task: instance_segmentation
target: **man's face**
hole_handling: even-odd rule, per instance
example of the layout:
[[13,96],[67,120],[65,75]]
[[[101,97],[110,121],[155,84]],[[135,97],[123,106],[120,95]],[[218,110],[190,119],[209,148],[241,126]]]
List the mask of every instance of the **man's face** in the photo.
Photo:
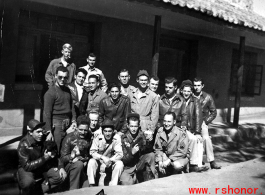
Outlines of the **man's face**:
[[129,124],[127,124],[127,126],[129,130],[132,135],[136,135],[138,133],[139,127],[139,121],[135,121],[129,120]]
[[76,74],[75,77],[76,83],[81,86],[82,86],[85,80],[85,74],[81,72],[78,72],[77,76]]
[[163,125],[165,130],[170,131],[176,123],[176,121],[174,120],[172,115],[166,115],[164,116]]
[[68,79],[68,72],[57,71],[59,72],[55,75],[56,83],[60,86],[64,86],[66,83]]
[[114,131],[112,127],[104,127],[103,132],[103,134],[105,138],[107,141],[112,139],[113,135],[114,135]]
[[202,90],[204,86],[201,81],[196,81],[198,82],[194,82],[194,88],[195,92],[199,94]]
[[188,100],[190,97],[192,93],[191,87],[189,86],[184,86],[183,91],[182,89],[182,94],[185,100]]
[[151,91],[156,92],[158,88],[159,82],[160,81],[155,81],[152,77],[150,80],[149,87]]
[[88,129],[88,125],[80,124],[77,128],[79,135],[80,138],[83,139],[87,136],[89,128]]
[[89,68],[93,68],[95,64],[96,60],[96,57],[91,57],[90,55],[87,59],[88,65],[91,67]]
[[117,100],[120,96],[120,91],[118,87],[112,87],[110,91],[110,96],[113,100]]
[[90,113],[92,114],[89,114],[90,124],[90,128],[93,132],[97,127],[98,123],[99,115],[94,113]]
[[89,89],[93,91],[96,90],[99,85],[99,81],[98,83],[97,80],[94,78],[89,78],[88,83],[88,87],[91,88]]
[[137,80],[138,83],[140,87],[144,89],[147,88],[148,84],[148,77],[144,75],[140,76],[139,76]]
[[34,140],[38,142],[42,141],[43,133],[43,129],[41,128],[37,128],[39,129],[33,130],[31,133],[30,131],[30,135],[34,138]]
[[70,59],[71,57],[71,51],[68,49],[66,48],[62,50],[63,57],[66,61]]
[[125,85],[128,84],[129,80],[130,80],[130,76],[128,72],[121,72],[119,76],[118,77],[119,81],[120,79],[121,84]]
[[173,82],[171,83],[165,83],[165,94],[169,96],[173,95],[174,94],[177,87],[176,88],[173,84]]

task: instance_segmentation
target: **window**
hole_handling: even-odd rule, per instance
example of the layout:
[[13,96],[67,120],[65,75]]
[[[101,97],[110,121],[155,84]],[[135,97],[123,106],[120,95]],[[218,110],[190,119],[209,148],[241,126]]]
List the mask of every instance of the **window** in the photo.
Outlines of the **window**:
[[[257,53],[251,52],[245,52],[244,61],[245,61],[244,66],[243,72],[242,89],[241,94],[244,96],[249,96],[260,95],[261,93],[262,76],[263,70],[263,65],[257,65]],[[231,73],[230,88],[230,93],[231,95],[235,95],[236,91],[237,77],[236,78],[237,72],[238,61],[239,51],[237,50],[233,50],[232,57]]]
[[25,10],[21,10],[19,17],[19,26],[18,49],[16,75],[16,82],[23,83],[45,83],[45,73],[51,60],[61,57],[62,44],[69,43],[73,46],[73,51],[72,56],[77,67],[84,66],[86,63],[86,59],[88,54],[92,49],[95,24],[87,22],[61,17],[38,13]]

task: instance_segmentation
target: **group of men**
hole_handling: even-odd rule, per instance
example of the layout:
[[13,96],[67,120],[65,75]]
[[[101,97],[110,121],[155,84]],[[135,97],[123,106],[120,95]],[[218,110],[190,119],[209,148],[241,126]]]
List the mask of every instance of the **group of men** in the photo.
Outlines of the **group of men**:
[[[92,53],[87,58],[88,65],[77,69],[71,59],[72,45],[64,44],[62,50],[62,57],[51,61],[45,75],[49,88],[44,97],[43,123],[33,119],[28,123],[28,133],[20,142],[18,147],[19,161],[18,177],[20,186],[26,194],[36,193],[36,183],[40,182],[37,178],[43,178],[40,191],[44,192],[55,189],[63,183],[67,183],[70,190],[86,186],[105,185],[131,185],[136,183],[183,172],[199,172],[209,170],[208,166],[202,166],[202,153],[199,147],[203,145],[211,169],[221,169],[214,160],[213,149],[207,126],[213,121],[217,114],[213,98],[208,94],[202,91],[204,84],[202,79],[196,77],[193,82],[189,80],[184,80],[178,89],[175,77],[166,77],[165,82],[165,93],[161,96],[156,93],[159,83],[158,77],[154,76],[150,77],[146,70],[140,70],[137,75],[138,86],[135,87],[129,84],[130,78],[129,72],[125,69],[121,70],[118,76],[119,83],[108,83],[101,70],[95,67],[96,56]],[[47,145],[54,140],[56,146],[54,150],[47,149]]]

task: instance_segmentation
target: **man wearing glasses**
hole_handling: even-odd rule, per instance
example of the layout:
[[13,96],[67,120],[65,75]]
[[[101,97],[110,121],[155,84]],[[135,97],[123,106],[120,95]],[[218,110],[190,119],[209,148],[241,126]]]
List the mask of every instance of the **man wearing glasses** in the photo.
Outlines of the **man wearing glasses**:
[[[55,85],[51,86],[45,94],[44,97],[44,102],[43,121],[46,122],[45,130],[50,133],[54,128],[53,135],[59,152],[61,148],[61,143],[63,139],[66,135],[66,129],[70,126],[71,122],[74,127],[76,127],[76,115],[71,95],[69,88],[66,85],[69,73],[66,67],[61,66],[57,68],[55,76]],[[52,139],[52,135],[51,132],[47,137],[47,139]]]

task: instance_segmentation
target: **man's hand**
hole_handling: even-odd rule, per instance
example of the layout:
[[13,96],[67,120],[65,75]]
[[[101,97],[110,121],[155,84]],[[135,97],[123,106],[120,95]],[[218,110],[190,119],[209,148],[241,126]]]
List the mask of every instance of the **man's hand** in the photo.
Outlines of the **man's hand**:
[[203,140],[204,139],[200,136],[202,135],[197,134],[195,135],[197,139],[197,142],[201,142],[202,144]]
[[107,168],[111,166],[112,164],[112,163],[111,159],[107,157],[102,155],[101,158],[106,166]]
[[44,157],[47,161],[48,160],[54,157],[55,156],[51,153],[53,152],[47,152],[47,148],[44,152]]
[[61,177],[64,181],[67,176],[67,174],[65,170],[63,169],[65,168],[61,168],[59,171],[60,179]]
[[152,141],[153,139],[153,132],[149,130],[146,130],[144,133],[146,138],[148,141]]
[[46,141],[54,141],[54,138],[51,132],[52,131],[49,131],[47,137],[46,136]]
[[74,131],[77,127],[77,125],[76,121],[73,121],[71,125],[72,129],[74,129]]
[[139,147],[137,143],[132,149],[132,153],[133,155],[137,153],[139,151]]
[[121,137],[124,133],[123,133],[119,131],[120,132],[115,133],[117,134]]
[[159,170],[162,174],[166,174],[165,168],[163,167],[163,163],[161,162],[159,162]]
[[186,132],[187,128],[186,126],[181,126],[181,130],[184,132]]
[[171,163],[171,160],[169,159],[165,160],[167,161],[163,161],[163,166],[164,168],[168,167]]

